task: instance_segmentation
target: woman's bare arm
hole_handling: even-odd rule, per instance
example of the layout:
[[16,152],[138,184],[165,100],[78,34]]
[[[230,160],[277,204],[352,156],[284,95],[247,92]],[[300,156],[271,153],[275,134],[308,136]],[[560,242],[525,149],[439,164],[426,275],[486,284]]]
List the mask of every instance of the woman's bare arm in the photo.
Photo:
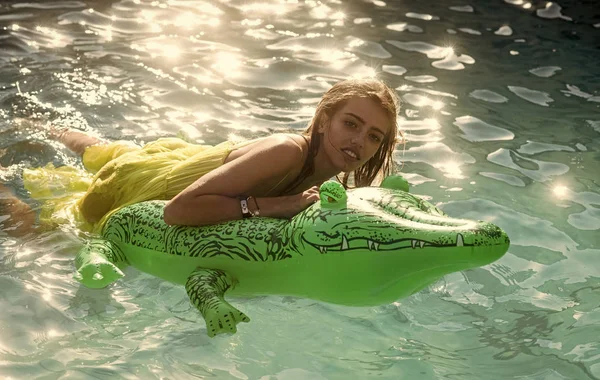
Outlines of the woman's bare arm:
[[[266,182],[272,182],[273,178],[281,178],[302,164],[303,153],[302,149],[296,142],[289,138],[281,136],[273,136],[256,143],[253,148],[242,156],[214,170],[200,178],[171,200],[166,206],[164,212],[164,219],[166,223],[174,225],[205,225],[238,219],[242,217],[238,195],[253,195],[253,190]],[[258,197],[257,202],[260,208],[260,215],[264,216],[285,218],[293,216],[318,199],[318,193],[314,187],[300,194],[280,197]],[[252,201],[250,207],[254,206]]]

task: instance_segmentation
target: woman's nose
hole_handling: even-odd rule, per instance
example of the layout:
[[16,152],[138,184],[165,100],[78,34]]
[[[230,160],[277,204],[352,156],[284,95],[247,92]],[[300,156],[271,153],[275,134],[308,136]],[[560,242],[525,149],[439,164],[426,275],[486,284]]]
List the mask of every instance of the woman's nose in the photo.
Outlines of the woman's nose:
[[362,147],[364,144],[364,140],[366,137],[364,133],[357,133],[352,137],[351,142],[351,143],[359,147]]

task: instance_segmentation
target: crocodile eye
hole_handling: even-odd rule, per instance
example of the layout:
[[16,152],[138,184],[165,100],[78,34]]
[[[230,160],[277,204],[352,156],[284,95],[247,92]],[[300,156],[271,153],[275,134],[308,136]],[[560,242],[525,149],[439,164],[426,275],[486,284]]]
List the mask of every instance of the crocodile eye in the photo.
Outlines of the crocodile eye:
[[334,181],[325,181],[321,186],[319,190],[321,203],[320,203],[322,208],[346,208],[347,196],[346,191],[343,186],[343,185],[338,182]]
[[401,190],[405,192],[409,192],[409,184],[406,179],[399,175],[390,175],[381,182],[380,187],[390,189]]

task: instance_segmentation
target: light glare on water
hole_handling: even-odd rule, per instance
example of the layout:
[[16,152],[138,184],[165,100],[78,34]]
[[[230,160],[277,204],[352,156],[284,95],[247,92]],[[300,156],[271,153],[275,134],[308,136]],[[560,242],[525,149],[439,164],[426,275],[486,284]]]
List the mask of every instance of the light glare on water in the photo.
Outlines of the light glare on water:
[[348,308],[309,300],[275,296],[230,300],[251,318],[235,335],[208,339],[202,317],[189,302],[183,288],[128,268],[123,279],[107,289],[87,290],[73,280],[73,258],[83,241],[69,226],[19,240],[0,235],[0,376],[9,379],[159,379],[163,378],[278,379],[600,379],[600,283],[600,95],[597,9],[577,7],[572,1],[534,3],[520,0],[469,3],[376,1],[207,1],[86,0],[78,1],[0,1],[0,165],[0,180],[27,200],[22,184],[22,168],[44,165],[80,165],[77,158],[32,129],[32,122],[74,127],[107,138],[146,142],[162,136],[178,136],[201,143],[216,144],[227,139],[248,139],[278,132],[301,131],[308,124],[321,94],[339,79],[378,76],[392,86],[403,100],[398,124],[407,141],[393,156],[414,191],[455,217],[490,221],[502,227],[511,237],[511,249],[502,259],[486,267],[452,274],[407,299],[373,308]]

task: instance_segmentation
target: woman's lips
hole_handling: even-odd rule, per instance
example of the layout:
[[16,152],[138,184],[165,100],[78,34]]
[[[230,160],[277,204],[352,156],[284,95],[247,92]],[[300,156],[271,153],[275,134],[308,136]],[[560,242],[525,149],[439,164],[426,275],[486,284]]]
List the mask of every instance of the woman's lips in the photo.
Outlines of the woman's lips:
[[346,148],[341,150],[344,154],[354,160],[358,161],[360,158],[358,154],[358,153],[351,149]]

